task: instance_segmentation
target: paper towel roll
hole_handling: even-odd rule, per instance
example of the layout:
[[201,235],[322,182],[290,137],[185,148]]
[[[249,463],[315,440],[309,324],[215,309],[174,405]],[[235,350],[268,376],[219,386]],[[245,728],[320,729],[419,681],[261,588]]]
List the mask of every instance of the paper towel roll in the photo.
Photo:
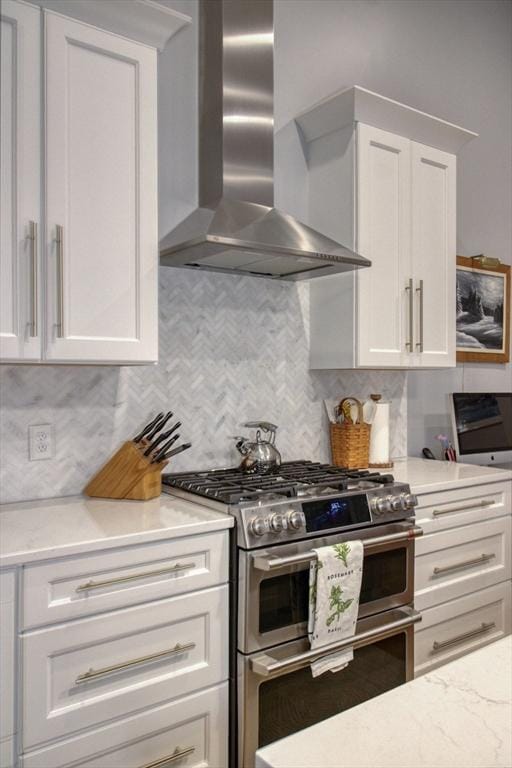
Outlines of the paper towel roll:
[[370,442],[369,461],[370,465],[375,464],[386,464],[390,462],[389,433],[389,424],[390,404],[386,402],[378,402],[377,401],[370,436]]

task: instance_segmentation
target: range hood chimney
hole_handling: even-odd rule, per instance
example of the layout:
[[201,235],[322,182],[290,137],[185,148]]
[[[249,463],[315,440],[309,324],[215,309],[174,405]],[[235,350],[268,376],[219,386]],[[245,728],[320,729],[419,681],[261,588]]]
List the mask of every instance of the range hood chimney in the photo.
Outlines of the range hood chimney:
[[274,127],[273,122],[273,0],[200,0],[199,83],[199,207],[160,241],[161,263],[166,266],[192,268],[288,280],[296,280],[337,273],[371,265],[370,261],[274,207],[273,164]]

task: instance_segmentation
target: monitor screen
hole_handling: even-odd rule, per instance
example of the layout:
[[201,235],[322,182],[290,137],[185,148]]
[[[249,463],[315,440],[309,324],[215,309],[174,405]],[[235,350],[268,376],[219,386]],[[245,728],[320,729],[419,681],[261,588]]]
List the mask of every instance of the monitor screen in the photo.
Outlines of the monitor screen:
[[497,451],[507,451],[512,450],[512,391],[503,393],[453,393],[454,423],[457,435],[458,448],[460,456],[472,454]]

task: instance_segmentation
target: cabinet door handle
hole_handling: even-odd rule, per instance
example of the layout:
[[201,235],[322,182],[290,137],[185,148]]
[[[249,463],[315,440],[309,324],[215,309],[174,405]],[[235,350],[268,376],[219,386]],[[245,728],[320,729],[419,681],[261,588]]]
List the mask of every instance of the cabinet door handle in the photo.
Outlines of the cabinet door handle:
[[176,761],[195,752],[195,747],[187,747],[183,748],[177,747],[172,754],[160,759],[144,765],[142,768],[159,768],[163,767],[168,764]]
[[477,628],[473,629],[449,639],[445,641],[434,641],[432,647],[433,651],[436,652],[474,637],[484,634],[496,626],[495,621],[487,623],[483,623]]
[[486,507],[494,505],[494,501],[490,500],[483,500],[479,502],[471,502],[467,504],[449,508],[445,509],[434,509],[432,513],[435,517],[456,512],[474,509],[480,507]]
[[31,242],[31,313],[30,328],[31,326],[30,337],[38,337],[38,255],[38,244],[37,240],[38,236],[38,224],[34,221],[29,221],[29,235],[28,237]]
[[102,581],[91,581],[78,585],[75,590],[77,592],[87,591],[97,589],[116,584],[158,575],[188,570],[196,567],[196,563],[178,563],[172,566],[160,569],[138,573],[131,575],[124,576]]
[[412,353],[413,348],[414,320],[413,322],[414,305],[413,282],[412,278],[410,278],[405,288],[406,292],[408,292],[408,301],[409,305],[408,322],[408,339],[405,344],[406,350]]
[[63,226],[56,224],[57,263],[57,277],[58,299],[58,310],[57,335],[60,339],[64,337],[64,235]]
[[447,573],[461,569],[466,567],[479,565],[489,561],[495,557],[494,552],[489,554],[483,554],[479,557],[471,559],[450,565],[438,567],[434,567],[433,574],[436,575]]
[[182,645],[178,643],[173,648],[144,656],[96,670],[91,668],[86,672],[81,674],[76,678],[75,683],[80,684],[123,670],[127,669],[168,656],[180,654],[193,649],[197,646],[193,641]]
[[424,285],[423,280],[419,280],[419,285],[416,291],[419,295],[419,342],[416,343],[416,348],[417,346],[419,352],[423,354],[424,348]]

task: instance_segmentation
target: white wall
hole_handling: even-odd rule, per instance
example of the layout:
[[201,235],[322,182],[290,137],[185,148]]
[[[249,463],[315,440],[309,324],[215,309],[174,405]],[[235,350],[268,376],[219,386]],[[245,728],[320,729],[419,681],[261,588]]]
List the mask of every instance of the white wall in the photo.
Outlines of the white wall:
[[[276,128],[281,129],[299,112],[342,87],[358,84],[480,133],[480,137],[463,148],[458,158],[457,251],[461,255],[484,253],[512,263],[512,4],[507,0],[275,0],[276,53]],[[408,453],[418,456],[424,444],[435,448],[434,435],[449,428],[447,405],[449,392],[456,390],[510,390],[512,386],[512,366],[474,364],[447,371],[410,372],[408,376]]]

